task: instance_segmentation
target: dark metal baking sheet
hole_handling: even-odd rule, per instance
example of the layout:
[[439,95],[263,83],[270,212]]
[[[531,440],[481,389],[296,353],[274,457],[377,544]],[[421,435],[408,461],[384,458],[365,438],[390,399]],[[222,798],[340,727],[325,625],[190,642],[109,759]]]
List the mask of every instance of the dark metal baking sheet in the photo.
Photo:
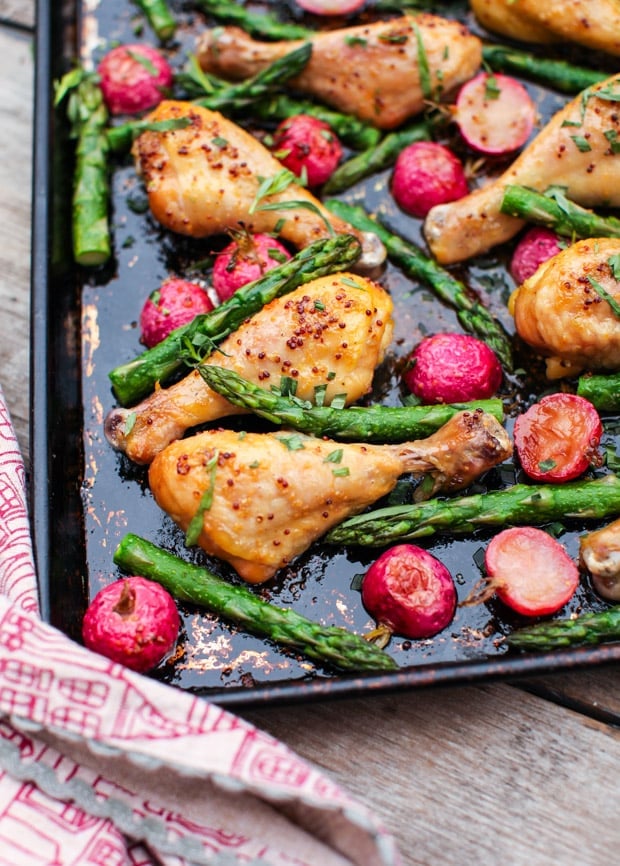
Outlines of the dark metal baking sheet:
[[[147,29],[135,36],[136,6],[122,0],[89,7],[88,15],[74,0],[60,4],[39,0],[37,7],[37,57],[33,199],[31,427],[31,511],[43,617],[79,641],[82,615],[90,597],[104,584],[119,577],[111,558],[118,540],[129,530],[187,557],[206,562],[233,581],[232,571],[184,548],[182,534],[154,505],[143,471],[112,450],[103,437],[102,420],[114,403],[107,371],[140,351],[137,321],[143,300],[170,272],[182,272],[217,248],[217,238],[199,242],[177,238],[157,227],[144,212],[144,194],[129,160],[118,164],[113,175],[114,260],[107,266],[89,272],[72,265],[69,210],[73,151],[65,123],[52,110],[53,84],[89,44],[97,58],[108,43],[135,40],[154,41]],[[363,692],[512,677],[618,661],[620,645],[529,655],[507,653],[500,636],[524,621],[498,604],[459,609],[450,628],[430,641],[393,640],[389,649],[402,667],[396,675],[337,675],[235,629],[200,610],[182,606],[184,651],[174,663],[164,665],[151,676],[229,705],[298,700]],[[378,551],[340,550],[317,544],[257,593],[279,604],[294,607],[309,617],[362,632],[372,625],[351,582],[375,557]],[[395,298],[397,327],[392,351],[377,376],[376,398],[388,403],[398,403],[398,368],[408,351],[428,332],[460,329],[453,312],[440,304],[424,287],[413,284],[389,266],[381,280]],[[509,244],[458,271],[512,331],[505,304],[513,284],[505,270]],[[451,569],[461,599],[481,576],[473,556],[489,538],[482,532],[469,539],[440,539],[428,547]],[[178,55],[192,49],[196,32],[205,25],[205,18],[188,3],[171,3],[181,22]],[[370,208],[389,201],[387,171],[350,192],[358,198],[362,192]],[[584,578],[577,593],[562,614],[605,607]],[[415,241],[422,241],[419,224],[387,205],[394,226]],[[545,117],[563,103],[564,98],[527,83]],[[580,533],[593,526],[572,524],[561,539],[575,557]],[[499,487],[511,475],[509,466],[486,476],[484,484]],[[450,3],[438,9],[466,17],[463,3]]]

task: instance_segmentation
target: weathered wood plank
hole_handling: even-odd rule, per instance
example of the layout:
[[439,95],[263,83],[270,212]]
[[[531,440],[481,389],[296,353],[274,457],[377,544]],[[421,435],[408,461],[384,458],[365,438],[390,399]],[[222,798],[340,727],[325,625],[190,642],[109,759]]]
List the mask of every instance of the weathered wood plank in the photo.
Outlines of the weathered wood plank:
[[5,22],[10,22],[24,27],[33,28],[35,21],[35,4],[34,0],[0,0],[0,21]]
[[620,732],[505,685],[477,687],[380,696],[292,707],[279,707],[244,713],[254,723],[291,745],[297,752],[328,770],[334,778],[375,809],[399,842],[406,864],[458,866],[475,862],[479,866],[579,863],[585,866],[605,866],[620,841],[620,827],[616,819],[618,783],[614,770],[620,766]]
[[29,331],[30,218],[33,77],[32,41],[30,37],[0,27],[0,76],[3,98],[0,102],[0,188],[2,192],[0,199],[0,316],[2,332],[0,343],[0,379],[20,444],[27,457],[28,451],[28,372],[30,356]]

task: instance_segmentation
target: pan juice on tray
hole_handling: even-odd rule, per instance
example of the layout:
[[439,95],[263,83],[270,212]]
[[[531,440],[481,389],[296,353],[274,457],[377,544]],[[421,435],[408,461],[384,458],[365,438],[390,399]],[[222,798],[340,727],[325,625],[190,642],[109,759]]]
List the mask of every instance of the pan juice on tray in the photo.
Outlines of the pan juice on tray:
[[[88,592],[71,600],[82,616],[90,598],[130,569],[156,580],[161,571],[157,550],[190,564],[197,587],[206,573],[210,588],[201,600],[189,588],[177,591],[182,631],[174,654],[152,674],[181,687],[213,695],[219,702],[305,696],[315,689],[355,690],[354,666],[311,648],[336,630],[354,643],[377,627],[373,612],[363,606],[362,580],[378,558],[399,544],[430,557],[451,578],[454,603],[438,630],[405,635],[394,623],[385,650],[359,664],[376,687],[468,678],[471,662],[483,664],[475,675],[517,672],[521,653],[504,640],[539,620],[502,602],[502,591],[471,598],[485,576],[485,548],[510,525],[538,526],[554,537],[580,578],[554,618],[607,615],[615,595],[603,592],[615,553],[579,557],[584,535],[605,530],[619,514],[620,225],[612,209],[620,186],[620,79],[613,75],[613,43],[601,48],[601,67],[592,68],[583,26],[550,33],[536,17],[535,3],[515,30],[511,4],[487,21],[484,10],[457,4],[371,4],[339,15],[318,15],[294,3],[248,7],[223,1],[167,4],[169,16],[158,24],[123,2],[78,11],[82,69],[64,77],[57,110],[70,121],[78,149],[73,197],[75,270],[80,287],[84,467],[82,489]],[[385,557],[390,593],[411,591],[422,605],[430,571],[410,558]],[[573,415],[547,415],[544,400],[553,394],[580,395],[597,418],[596,435],[572,436]],[[192,288],[189,312],[171,332],[159,291],[175,279]],[[433,366],[425,369],[423,390],[416,389],[416,349],[434,335],[445,335]],[[148,301],[162,338],[146,347],[139,322]],[[521,419],[534,405],[545,430],[525,446]],[[256,279],[218,295],[213,283],[243,269]],[[301,624],[304,642],[285,641],[286,614]],[[520,446],[537,455],[530,475],[512,439],[517,422]],[[552,470],[569,459],[583,470],[567,481]],[[296,119],[313,131],[305,145],[291,134]],[[583,664],[615,651],[614,644],[584,652]],[[514,558],[526,571],[533,544]],[[97,199],[99,218],[79,223]],[[447,194],[439,181],[447,163],[451,172]],[[258,627],[262,614],[283,624]],[[531,610],[549,610],[539,597]]]

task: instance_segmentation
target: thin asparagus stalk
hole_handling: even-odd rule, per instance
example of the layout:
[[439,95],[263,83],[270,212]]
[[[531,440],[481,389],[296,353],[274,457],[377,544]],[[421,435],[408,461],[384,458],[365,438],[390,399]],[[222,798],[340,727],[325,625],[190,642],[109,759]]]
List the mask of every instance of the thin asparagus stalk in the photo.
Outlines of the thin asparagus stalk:
[[109,374],[115,394],[122,405],[130,405],[150,393],[158,382],[164,382],[182,367],[185,347],[189,344],[204,348],[210,341],[218,342],[232,332],[248,317],[259,311],[266,303],[318,277],[344,270],[356,261],[361,251],[359,241],[351,235],[337,235],[326,239],[321,239],[305,247],[290,260],[267,272],[264,276],[244,286],[211,312],[197,316],[192,322],[173,331],[166,339],[129,362],[116,367]]
[[350,147],[357,150],[362,150],[373,147],[378,143],[381,137],[381,132],[376,128],[362,121],[351,115],[343,114],[318,103],[312,102],[308,100],[296,99],[284,93],[275,93],[264,99],[261,99],[251,105],[251,112],[264,120],[279,120],[300,114],[311,115],[327,123],[341,140]]
[[326,538],[328,542],[336,544],[356,544],[368,546],[381,546],[396,541],[430,536],[447,532],[456,534],[471,533],[477,529],[520,524],[543,524],[557,519],[580,518],[603,518],[620,514],[620,478],[611,474],[594,480],[582,480],[559,485],[539,485],[517,484],[503,490],[451,499],[433,499],[414,505],[378,509],[347,520],[330,531]]
[[254,37],[274,40],[305,39],[313,35],[314,31],[297,24],[280,21],[276,16],[269,13],[252,13],[240,4],[229,0],[197,0],[197,6],[217,20],[237,25]]
[[309,61],[312,51],[312,46],[311,42],[306,42],[260,71],[255,75],[238,83],[219,89],[205,97],[194,100],[198,105],[213,110],[239,111],[276,89],[281,88],[282,84],[300,73]]
[[329,210],[346,221],[351,225],[361,230],[375,232],[384,244],[389,259],[399,266],[412,279],[419,280],[428,285],[441,300],[455,309],[459,320],[464,329],[485,341],[495,352],[507,370],[511,370],[513,365],[512,352],[509,338],[501,326],[481,303],[471,297],[465,285],[427,256],[416,246],[391,232],[379,222],[372,219],[362,207],[351,205],[336,199],[330,199],[324,202]]
[[590,86],[606,79],[610,74],[572,64],[566,61],[538,57],[529,53],[501,45],[485,45],[483,49],[483,59],[493,72],[514,73],[536,81],[565,93],[576,94]]
[[620,219],[613,217],[603,217],[570,201],[559,190],[554,190],[552,194],[538,192],[527,187],[516,185],[508,185],[505,189],[501,207],[502,212],[529,222],[548,227],[563,236],[575,238],[609,237],[616,238],[620,237]]
[[191,564],[145,540],[133,534],[127,534],[121,541],[114,554],[114,563],[127,573],[137,574],[160,583],[177,599],[204,607],[249,632],[269,639],[280,645],[290,648],[321,664],[349,671],[389,671],[399,669],[395,661],[371,642],[343,628],[316,623],[291,609],[280,608],[265,601],[243,586],[232,585],[206,568]]
[[106,136],[106,128],[109,117],[102,93],[95,76],[75,68],[56,85],[55,106],[59,105],[68,96],[67,115],[71,123],[71,134],[77,141],[73,184],[72,207],[73,255],[78,264],[86,266],[97,266],[106,262],[111,254],[111,244],[109,224],[109,191],[108,144]]
[[548,651],[572,646],[589,645],[620,641],[620,604],[604,611],[582,614],[573,619],[558,620],[538,623],[534,625],[517,630],[505,638],[506,643],[513,648],[536,651]]
[[244,379],[234,372],[214,365],[201,365],[197,368],[207,385],[235,405],[249,409],[261,417],[279,426],[287,426],[314,436],[326,436],[337,440],[364,442],[399,442],[427,437],[437,430],[460,410],[473,411],[480,409],[493,415],[500,423],[504,417],[502,400],[492,399],[469,403],[402,407],[380,406],[339,408],[311,404],[293,397],[288,397],[263,389]]
[[590,401],[599,411],[620,411],[620,373],[612,373],[610,374],[589,374],[583,375],[578,379],[577,394]]
[[421,140],[429,140],[431,136],[430,125],[424,121],[419,121],[401,130],[387,134],[376,146],[372,146],[343,163],[336,169],[323,188],[323,193],[331,195],[341,192],[349,188],[359,181],[394,164],[400,152],[408,145]]
[[165,42],[171,39],[174,35],[176,31],[176,21],[168,5],[167,0],[134,0],[135,4],[140,8],[146,17],[150,26],[160,41]]

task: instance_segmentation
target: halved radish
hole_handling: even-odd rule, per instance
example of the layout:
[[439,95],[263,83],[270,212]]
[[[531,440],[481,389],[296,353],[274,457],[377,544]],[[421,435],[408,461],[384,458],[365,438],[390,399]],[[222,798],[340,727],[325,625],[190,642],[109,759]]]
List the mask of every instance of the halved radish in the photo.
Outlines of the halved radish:
[[309,13],[318,15],[335,16],[348,14],[358,10],[365,4],[366,0],[296,0],[297,4],[303,9]]
[[529,526],[506,528],[492,539],[485,552],[486,577],[462,604],[467,605],[480,603],[495,595],[515,612],[526,616],[542,616],[555,613],[567,603],[576,591],[579,581],[579,569],[561,544],[544,530]]
[[474,149],[485,154],[499,154],[508,153],[518,149],[528,140],[536,121],[536,106],[525,87],[511,76],[481,72],[461,87],[458,94],[454,114],[454,118],[464,139]]
[[603,431],[601,419],[594,405],[579,395],[564,393],[555,393],[542,398],[516,419],[514,427],[514,444],[523,469],[529,477],[537,481],[554,482],[564,482],[574,479],[583,473],[592,465],[601,465],[598,448]]
[[386,551],[371,565],[364,577],[361,589],[362,601],[366,610],[376,619],[377,627],[366,638],[374,640],[379,646],[385,646],[393,633],[412,639],[424,639],[437,634],[447,626],[453,618],[456,604],[456,591],[453,580],[446,566],[424,549],[410,544],[400,544]]

